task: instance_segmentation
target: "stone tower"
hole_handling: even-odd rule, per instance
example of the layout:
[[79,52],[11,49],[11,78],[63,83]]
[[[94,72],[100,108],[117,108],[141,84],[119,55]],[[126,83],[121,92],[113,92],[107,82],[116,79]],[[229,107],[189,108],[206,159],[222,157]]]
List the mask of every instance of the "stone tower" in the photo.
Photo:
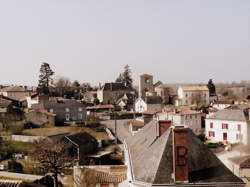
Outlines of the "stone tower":
[[146,92],[153,92],[154,90],[153,80],[153,76],[152,75],[144,74],[140,76],[139,81],[139,98],[145,98],[146,94]]

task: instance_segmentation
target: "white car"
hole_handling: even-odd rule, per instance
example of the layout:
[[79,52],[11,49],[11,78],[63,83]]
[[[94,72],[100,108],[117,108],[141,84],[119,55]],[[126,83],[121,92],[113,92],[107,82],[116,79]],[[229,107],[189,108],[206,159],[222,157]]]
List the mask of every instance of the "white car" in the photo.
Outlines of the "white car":
[[4,165],[2,164],[0,164],[0,171],[3,171],[4,169]]

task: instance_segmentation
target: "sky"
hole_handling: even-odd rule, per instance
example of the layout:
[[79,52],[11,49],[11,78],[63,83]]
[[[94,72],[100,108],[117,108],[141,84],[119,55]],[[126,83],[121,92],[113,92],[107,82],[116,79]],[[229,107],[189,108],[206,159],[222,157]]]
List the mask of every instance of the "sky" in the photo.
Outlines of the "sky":
[[213,78],[215,82],[225,82],[245,80],[250,80],[250,0],[244,0],[0,0],[0,84],[10,84],[37,85],[40,66],[43,61],[49,63],[57,76],[64,76],[69,78],[73,81],[88,82],[95,84],[114,81],[123,70],[124,65],[128,64],[131,68],[135,84],[138,84],[139,75],[145,73],[153,75],[155,81],[161,80],[166,83],[190,83],[207,82],[209,78]]

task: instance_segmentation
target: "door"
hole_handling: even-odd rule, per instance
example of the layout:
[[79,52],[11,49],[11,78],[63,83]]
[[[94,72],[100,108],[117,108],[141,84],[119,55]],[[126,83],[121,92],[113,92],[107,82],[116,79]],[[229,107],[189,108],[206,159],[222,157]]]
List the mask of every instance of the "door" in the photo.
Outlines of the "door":
[[227,133],[223,133],[223,140],[226,141],[227,141]]

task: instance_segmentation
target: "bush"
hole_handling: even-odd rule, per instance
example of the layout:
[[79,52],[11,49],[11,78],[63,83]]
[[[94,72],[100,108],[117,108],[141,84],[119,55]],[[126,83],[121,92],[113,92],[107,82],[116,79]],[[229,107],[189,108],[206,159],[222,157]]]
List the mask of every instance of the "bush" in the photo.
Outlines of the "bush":
[[23,167],[21,163],[15,161],[15,160],[12,160],[8,161],[8,171],[12,172],[21,173],[23,171]]

